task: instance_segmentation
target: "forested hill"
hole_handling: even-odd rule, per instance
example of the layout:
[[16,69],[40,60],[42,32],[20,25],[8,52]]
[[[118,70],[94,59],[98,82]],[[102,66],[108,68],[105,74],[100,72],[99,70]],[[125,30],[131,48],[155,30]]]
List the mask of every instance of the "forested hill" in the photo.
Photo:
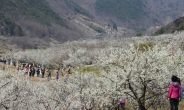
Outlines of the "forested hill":
[[[65,5],[59,4],[60,6],[58,7],[65,7],[59,11],[63,12],[61,13],[57,13],[57,11],[53,8],[57,6],[56,5],[56,4],[52,7],[51,7],[53,2],[50,0],[1,0],[0,3],[0,36],[4,36],[8,38],[11,44],[15,44],[22,48],[36,48],[45,45],[45,46],[49,44],[49,42],[64,42],[70,40],[75,40],[77,39],[86,37],[86,36],[82,30],[78,29],[75,24],[75,23],[70,22],[69,17],[64,16],[63,13],[73,13],[75,14],[74,11],[85,14],[85,11],[81,11],[82,9],[76,4],[69,4],[66,0],[64,1],[60,1]],[[74,9],[71,9],[75,6],[75,7],[78,7]]]
[[21,24],[15,21],[19,21],[24,19],[26,21],[34,21],[43,25],[47,25],[47,26],[51,25],[52,22],[61,25],[59,26],[64,26],[64,22],[62,18],[49,7],[48,3],[44,0],[5,0],[1,0],[0,3],[0,20],[1,18],[0,24],[2,27],[0,30],[1,35],[7,35],[7,34],[11,35],[15,35],[22,36],[23,34]]
[[173,33],[177,31],[183,31],[184,29],[184,17],[181,17],[177,19],[165,26],[164,26],[160,29],[154,33],[154,35],[165,34],[169,33]]
[[1,25],[0,30],[0,34],[3,35],[13,35],[22,36],[23,34],[22,28],[13,21],[9,19],[11,18],[6,17],[3,13],[0,13],[0,27]]
[[184,6],[184,1],[178,0],[127,0],[92,0],[88,1],[84,0],[72,0],[70,1],[74,1],[79,4],[88,11],[93,14],[93,17],[97,20],[103,22],[108,22],[109,25],[113,25],[115,22],[117,25],[117,27],[122,26],[135,31],[135,33],[142,33],[147,32],[147,35],[151,30],[151,34],[155,30],[157,26],[162,26],[167,24],[184,15],[184,9],[183,4]]

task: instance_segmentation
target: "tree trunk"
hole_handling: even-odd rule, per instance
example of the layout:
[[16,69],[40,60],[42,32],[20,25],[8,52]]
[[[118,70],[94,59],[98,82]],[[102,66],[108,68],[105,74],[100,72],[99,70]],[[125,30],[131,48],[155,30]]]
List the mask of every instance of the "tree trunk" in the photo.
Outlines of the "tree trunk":
[[139,110],[148,110],[144,107],[146,106],[140,105],[139,106]]

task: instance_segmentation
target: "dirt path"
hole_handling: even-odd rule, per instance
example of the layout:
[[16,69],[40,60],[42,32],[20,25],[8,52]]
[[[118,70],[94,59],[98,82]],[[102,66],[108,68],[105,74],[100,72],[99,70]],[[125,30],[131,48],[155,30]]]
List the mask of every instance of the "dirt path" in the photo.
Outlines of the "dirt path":
[[[36,73],[34,76],[35,77],[31,77],[28,75],[24,75],[25,70],[24,72],[24,70],[17,71],[15,67],[13,66],[7,65],[3,65],[1,66],[5,66],[5,70],[0,69],[0,74],[4,72],[10,73],[13,74],[18,74],[16,75],[27,77],[25,78],[34,82],[55,82],[56,81],[55,77],[56,73],[55,71],[52,71],[51,75],[51,79],[47,80],[47,76],[46,78],[47,73],[46,72],[44,78],[39,77],[38,78]],[[63,77],[60,72],[59,74],[59,79],[62,79]]]

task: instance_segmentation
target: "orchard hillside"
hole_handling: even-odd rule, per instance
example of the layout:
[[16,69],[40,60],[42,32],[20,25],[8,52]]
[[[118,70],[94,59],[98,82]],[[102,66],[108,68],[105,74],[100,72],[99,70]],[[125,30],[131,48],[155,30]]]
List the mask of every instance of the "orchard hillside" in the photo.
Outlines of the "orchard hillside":
[[[124,95],[127,101],[126,108],[133,110],[139,109],[141,110],[158,109],[165,110],[169,109],[169,104],[167,97],[168,88],[170,84],[172,75],[177,75],[181,80],[183,86],[184,74],[183,76],[184,70],[183,68],[184,64],[183,50],[184,52],[184,32],[178,32],[180,33],[169,34],[165,34],[157,36],[149,36],[115,39],[104,39],[82,40],[67,42],[61,45],[59,44],[46,49],[37,49],[21,50],[17,51],[13,49],[4,55],[7,60],[12,58],[18,61],[30,62],[34,62],[39,64],[44,63],[46,68],[56,69],[60,71],[63,66],[70,64],[72,73],[68,76],[61,76],[58,81],[35,82],[23,76],[23,71],[11,71],[7,68],[2,69],[0,72],[0,103],[1,103],[0,107],[2,110],[9,109],[18,109],[22,110],[27,109],[33,109],[37,110],[44,109],[51,109],[49,110],[62,109],[68,110],[77,109],[90,109],[94,110],[99,109],[117,110],[120,106],[119,103]],[[183,108],[181,101],[180,110]]]

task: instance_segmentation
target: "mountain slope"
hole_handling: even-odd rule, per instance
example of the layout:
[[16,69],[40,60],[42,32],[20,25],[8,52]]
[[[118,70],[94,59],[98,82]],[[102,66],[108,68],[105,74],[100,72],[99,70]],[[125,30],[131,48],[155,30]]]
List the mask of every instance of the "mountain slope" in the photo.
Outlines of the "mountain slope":
[[10,18],[8,18],[2,13],[0,13],[0,27],[1,25],[0,30],[0,35],[13,35],[22,36],[23,34],[22,28],[14,23],[11,19],[10,21]]
[[114,1],[110,0],[97,0],[94,5],[95,5],[96,12],[99,14],[104,13],[112,15],[123,21],[126,20],[126,21],[131,20],[139,20],[146,15],[145,14],[145,13],[143,9],[145,6],[143,5],[145,5],[142,0],[136,1],[138,0],[131,0],[131,2],[126,0],[112,0]]
[[129,37],[138,34],[150,34],[155,30],[157,26],[162,26],[166,24],[183,15],[184,9],[184,1],[176,0],[175,1],[171,0],[163,1],[165,0],[150,0],[148,1],[142,0],[81,0],[0,0],[0,35],[8,37],[10,43],[18,45],[25,43],[20,47],[27,48],[35,48],[39,47],[43,45],[46,47],[51,44],[48,42],[55,43],[59,43],[73,40],[89,38],[109,37]]
[[165,34],[170,33],[174,33],[176,31],[180,31],[184,30],[184,17],[181,17],[177,19],[165,26],[164,26],[160,29],[154,33],[154,35]]
[[7,16],[14,20],[22,19],[21,17],[26,17],[23,19],[28,19],[31,20],[36,21],[41,24],[50,26],[52,21],[53,22],[60,25],[60,26],[64,26],[64,22],[62,18],[49,7],[45,0],[26,0],[28,1],[22,0],[15,0],[17,1],[11,0],[3,0],[1,1],[0,2],[0,10],[2,14],[0,15],[3,15],[3,13]]
[[[15,44],[20,45],[20,42],[21,43],[25,44],[20,47],[27,48],[35,48],[39,47],[43,45],[49,45],[48,43],[54,40],[58,41],[59,42],[64,42],[70,40],[75,40],[81,38],[85,38],[86,36],[82,31],[76,27],[74,23],[69,23],[71,22],[65,18],[67,17],[60,14],[56,13],[50,6],[49,2],[45,0],[1,0],[0,3],[0,29],[1,35],[8,36],[19,36],[19,37],[11,37],[9,38],[12,44]],[[64,14],[67,11],[63,10],[62,10]],[[70,13],[73,10],[69,10]],[[23,36],[24,37],[18,38],[21,36]],[[29,45],[26,44],[31,44]]]
[[107,24],[114,25],[112,24],[116,23],[118,27],[126,27],[130,29],[134,29],[136,33],[137,32],[145,32],[145,30],[156,28],[156,26],[163,26],[184,15],[184,9],[183,4],[184,6],[184,1],[178,0],[166,0],[168,1],[162,0],[112,0],[92,0],[88,1],[84,0],[76,0],[78,1],[74,1],[77,3],[92,14],[96,21],[101,22],[107,22]]

